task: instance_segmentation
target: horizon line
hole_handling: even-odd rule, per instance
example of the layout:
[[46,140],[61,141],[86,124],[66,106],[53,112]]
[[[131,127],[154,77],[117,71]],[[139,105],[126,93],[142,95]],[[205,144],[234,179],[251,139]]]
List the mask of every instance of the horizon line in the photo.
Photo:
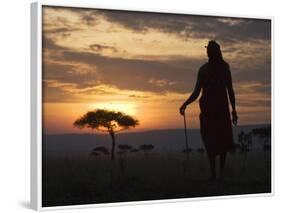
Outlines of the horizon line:
[[[117,134],[126,134],[141,133],[157,131],[178,130],[182,130],[185,128],[168,128],[164,129],[156,129],[146,130],[134,131],[120,132]],[[93,130],[93,132],[91,133],[77,133],[73,132],[67,133],[42,133],[43,136],[48,135],[88,135],[92,134],[99,135],[105,135],[108,133],[102,133]],[[233,128],[240,127],[252,126],[257,125],[255,126],[264,125],[266,126],[269,125],[271,126],[271,123],[259,123],[257,124],[246,124],[234,126],[232,126]],[[186,130],[200,130],[200,128],[189,128]]]

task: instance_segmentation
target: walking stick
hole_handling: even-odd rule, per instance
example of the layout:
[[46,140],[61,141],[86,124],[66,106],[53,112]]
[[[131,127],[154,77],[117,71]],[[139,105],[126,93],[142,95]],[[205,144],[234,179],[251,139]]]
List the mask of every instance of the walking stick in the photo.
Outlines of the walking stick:
[[186,177],[186,175],[187,171],[188,173],[189,167],[189,155],[188,144],[187,129],[186,120],[185,113],[185,111],[183,115],[184,121],[184,126],[185,136],[186,148],[185,152],[186,150],[186,160],[183,160],[183,165],[184,181]]
[[184,120],[184,124],[185,136],[186,147],[187,159],[188,157],[188,142],[187,131],[187,127],[186,122],[185,111],[183,116]]

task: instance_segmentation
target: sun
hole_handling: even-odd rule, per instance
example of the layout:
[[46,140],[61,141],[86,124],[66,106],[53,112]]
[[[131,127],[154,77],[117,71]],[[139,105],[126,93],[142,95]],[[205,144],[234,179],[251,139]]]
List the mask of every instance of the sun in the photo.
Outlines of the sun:
[[100,103],[95,103],[90,105],[90,108],[93,109],[104,109],[116,111],[119,111],[129,115],[134,116],[136,113],[136,107],[134,103],[128,102],[104,102]]

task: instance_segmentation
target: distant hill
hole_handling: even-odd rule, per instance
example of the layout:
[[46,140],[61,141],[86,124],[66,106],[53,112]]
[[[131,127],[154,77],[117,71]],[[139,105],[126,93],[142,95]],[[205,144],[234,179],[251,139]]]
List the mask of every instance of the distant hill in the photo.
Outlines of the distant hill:
[[[93,132],[93,134],[70,134],[48,135],[43,135],[43,152],[49,156],[65,156],[88,155],[93,148],[97,146],[104,146],[110,148],[111,144],[111,140],[109,135],[97,134]],[[154,152],[163,152],[167,153],[180,152],[185,148],[185,144],[184,129],[167,129],[163,130],[156,130],[141,132],[126,132],[117,134],[117,144],[127,144],[137,148],[142,144],[151,144],[155,146]],[[188,129],[188,137],[190,145],[194,150],[200,147],[204,147],[200,134],[200,129]],[[266,124],[262,124],[258,125],[251,125],[234,127],[234,139],[237,144],[237,136],[240,131],[250,132],[254,128],[258,128],[266,126]],[[255,145],[258,145],[257,140]]]

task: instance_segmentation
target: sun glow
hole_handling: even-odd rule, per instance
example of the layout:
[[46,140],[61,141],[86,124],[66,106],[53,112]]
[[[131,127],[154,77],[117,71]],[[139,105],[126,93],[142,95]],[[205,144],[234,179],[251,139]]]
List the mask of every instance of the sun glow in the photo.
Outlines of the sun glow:
[[128,102],[102,102],[104,103],[99,103],[91,104],[91,108],[96,109],[104,109],[116,111],[119,111],[127,114],[133,116],[136,114],[136,107],[134,103]]

